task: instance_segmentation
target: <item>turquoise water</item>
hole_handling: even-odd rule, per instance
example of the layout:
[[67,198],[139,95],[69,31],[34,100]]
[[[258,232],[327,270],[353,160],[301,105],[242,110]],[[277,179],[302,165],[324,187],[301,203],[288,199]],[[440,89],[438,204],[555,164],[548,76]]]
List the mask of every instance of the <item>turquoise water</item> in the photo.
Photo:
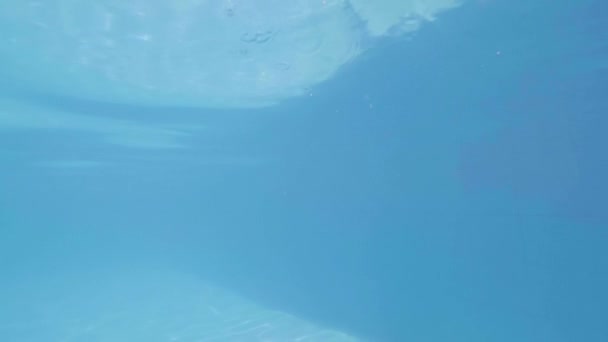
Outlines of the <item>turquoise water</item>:
[[[0,106],[0,341],[35,341],[337,341],[607,341],[608,235],[608,156],[605,152],[608,102],[604,94],[608,79],[608,7],[601,1],[539,1],[532,3],[479,0],[443,12],[408,35],[371,39],[369,48],[322,82],[268,107],[228,108],[152,103],[142,95],[134,103],[78,94],[79,87],[49,88],[32,72],[19,81],[20,70],[1,68]],[[13,13],[0,5],[1,18]]]

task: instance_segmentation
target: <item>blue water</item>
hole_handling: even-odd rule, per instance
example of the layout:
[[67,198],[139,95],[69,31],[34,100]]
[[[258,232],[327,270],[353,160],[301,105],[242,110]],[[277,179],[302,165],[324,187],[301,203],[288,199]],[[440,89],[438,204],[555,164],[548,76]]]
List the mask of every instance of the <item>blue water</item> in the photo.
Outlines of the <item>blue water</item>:
[[[608,341],[608,249],[608,153],[608,99],[608,5],[602,1],[519,1],[472,1],[443,15],[408,39],[387,39],[306,96],[264,109],[225,110],[142,107],[104,103],[32,93],[15,95],[5,83],[5,93],[45,108],[162,123],[170,117],[186,125],[206,127],[189,139],[189,148],[170,150],[140,150],[96,143],[87,133],[0,129],[0,277],[13,304],[0,307],[0,320],[19,320],[21,336],[0,321],[0,338],[4,341],[63,341],[58,336],[27,334],[30,315],[23,304],[42,290],[28,290],[38,277],[58,279],[99,270],[105,276],[118,269],[167,269],[186,273],[260,304],[369,341],[587,341]],[[173,341],[131,333],[127,327],[122,330],[129,341]],[[56,160],[80,160],[79,164],[52,164]],[[119,341],[111,337],[95,337],[100,341]],[[319,337],[317,341],[338,341]]]

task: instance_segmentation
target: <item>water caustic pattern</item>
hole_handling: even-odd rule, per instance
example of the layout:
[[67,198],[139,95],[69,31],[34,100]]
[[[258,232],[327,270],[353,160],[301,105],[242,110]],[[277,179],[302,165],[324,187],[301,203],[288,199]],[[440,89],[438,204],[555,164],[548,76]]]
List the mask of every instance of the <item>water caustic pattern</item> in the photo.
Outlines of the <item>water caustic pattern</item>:
[[341,342],[352,342],[360,340],[343,333],[325,329],[285,313],[263,308],[220,289],[208,285],[193,276],[155,271],[150,273],[132,272],[128,275],[92,276],[75,275],[71,276],[61,275],[61,281],[38,279],[18,283],[18,289],[3,289],[1,297],[4,306],[0,310],[0,341],[39,342],[211,342],[215,341],[228,342],[300,342],[316,341]]
[[376,37],[414,32],[422,22],[432,20],[437,12],[456,6],[459,0],[232,0],[102,0],[98,1],[56,0],[37,1],[5,0],[0,3],[0,30],[2,34],[0,48],[0,74],[33,87],[68,95],[102,100],[175,105],[197,105],[223,107],[245,107],[271,105],[283,99],[305,93],[308,88],[331,77],[339,68],[361,54]]

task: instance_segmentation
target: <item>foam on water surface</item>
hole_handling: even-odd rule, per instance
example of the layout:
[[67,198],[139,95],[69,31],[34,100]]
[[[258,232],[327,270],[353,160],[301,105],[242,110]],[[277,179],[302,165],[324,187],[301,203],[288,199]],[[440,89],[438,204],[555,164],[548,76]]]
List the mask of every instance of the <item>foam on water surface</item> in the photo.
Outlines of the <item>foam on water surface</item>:
[[0,75],[38,90],[89,99],[147,104],[183,105],[226,107],[251,107],[271,105],[290,97],[306,94],[309,88],[332,77],[343,66],[364,52],[374,38],[397,32],[406,33],[416,30],[421,22],[432,20],[436,14],[457,4],[458,0],[301,0],[293,1],[271,0],[226,0],[200,1],[130,0],[75,1],[71,0],[11,1],[0,3],[0,30],[3,34],[0,50]]

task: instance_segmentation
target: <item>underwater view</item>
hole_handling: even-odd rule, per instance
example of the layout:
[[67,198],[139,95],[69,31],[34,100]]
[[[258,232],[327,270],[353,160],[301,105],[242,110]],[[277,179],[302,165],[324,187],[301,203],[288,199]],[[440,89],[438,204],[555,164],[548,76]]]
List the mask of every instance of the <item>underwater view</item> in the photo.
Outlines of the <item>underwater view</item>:
[[608,342],[608,9],[607,1],[400,0],[3,0],[0,4],[0,342],[539,342]]

